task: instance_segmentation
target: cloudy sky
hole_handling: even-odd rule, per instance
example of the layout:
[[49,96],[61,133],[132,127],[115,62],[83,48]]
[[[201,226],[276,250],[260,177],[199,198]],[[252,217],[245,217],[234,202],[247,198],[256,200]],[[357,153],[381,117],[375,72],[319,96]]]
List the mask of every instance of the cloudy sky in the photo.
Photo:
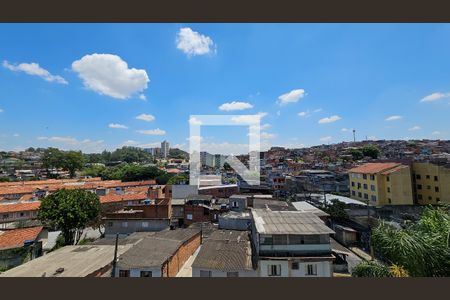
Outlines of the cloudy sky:
[[[425,138],[450,139],[450,25],[444,24],[0,24],[0,150],[7,150],[49,146],[95,152],[127,145],[151,147],[166,139],[173,145],[187,150],[189,146],[189,115],[244,114],[259,114],[261,121],[261,143],[265,148],[271,145],[298,147],[352,140],[352,128],[356,129],[358,139],[399,139]],[[217,153],[238,153],[246,150],[249,130],[244,126],[202,128],[202,147]]]

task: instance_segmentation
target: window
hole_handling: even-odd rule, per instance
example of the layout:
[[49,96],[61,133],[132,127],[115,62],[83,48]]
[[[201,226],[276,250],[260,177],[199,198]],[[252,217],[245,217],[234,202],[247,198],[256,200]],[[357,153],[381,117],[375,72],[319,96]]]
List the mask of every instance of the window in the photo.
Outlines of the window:
[[438,196],[436,199],[436,202],[440,202],[440,198]]
[[292,270],[299,270],[299,263],[297,262],[293,262],[292,265]]
[[265,237],[261,237],[261,245],[273,245],[273,240],[272,236],[263,236]]
[[391,192],[390,187],[387,187],[387,192],[390,193]]
[[140,277],[152,277],[152,271],[140,271]]
[[234,208],[238,208],[239,206],[237,201],[233,201],[232,203],[232,207]]
[[355,182],[352,181],[351,184],[352,188],[353,187],[355,186]]
[[430,175],[426,175],[426,179],[430,179]]
[[377,200],[377,199],[375,195],[371,195],[371,201],[376,202]]
[[20,212],[20,217],[23,217],[24,216],[24,212]]
[[375,191],[375,185],[371,185],[371,191]]
[[387,183],[388,182],[390,181],[390,177],[388,175],[386,178]]
[[432,200],[432,197],[430,196],[428,196],[428,200]]
[[268,265],[268,275],[271,276],[281,276],[281,265]]
[[367,179],[367,175],[365,174],[363,174],[363,179],[367,180],[365,179]]
[[306,275],[310,275],[309,276],[313,275],[317,275],[317,265],[315,264],[308,264],[307,266]]
[[227,277],[239,277],[239,273],[237,272],[227,272]]
[[435,192],[439,192],[439,187],[436,186],[435,188]]
[[200,270],[200,277],[211,277],[211,271]]
[[366,193],[364,193],[364,199],[368,199],[368,194]]
[[418,190],[421,190],[422,189],[422,185],[420,184],[418,184],[417,187]]
[[189,220],[192,220],[193,218],[192,214],[187,214],[186,218]]
[[113,227],[113,222],[108,222],[107,225],[109,227]]
[[273,241],[274,245],[286,245],[287,243],[287,235],[274,235],[273,237]]
[[358,192],[358,197],[361,198],[362,197],[362,193],[360,192]]
[[144,228],[148,228],[149,227],[149,223],[147,222],[142,222],[142,227]]
[[434,176],[434,181],[438,181],[438,176]]
[[368,189],[368,185],[366,184],[364,184],[363,187],[366,191]]
[[360,189],[361,187],[361,183],[357,183],[357,188]]
[[422,200],[423,198],[421,194],[419,194],[417,195],[419,200]]
[[355,196],[356,194],[356,192],[354,191],[352,191],[352,196]]
[[392,202],[391,198],[388,198],[388,203],[391,204]]
[[375,180],[375,176],[374,175],[370,175],[370,180]]
[[415,176],[417,177],[415,178],[420,180],[421,179],[421,175],[419,174],[418,174]]
[[130,277],[130,271],[128,270],[119,270],[119,277]]
[[428,184],[427,189],[430,190],[431,188],[430,184],[429,186]]
[[3,219],[8,219],[9,218],[9,214],[3,214]]
[[122,226],[123,228],[127,228],[128,227],[128,223],[126,222],[122,222]]
[[291,245],[295,245],[302,244],[303,238],[301,235],[289,235],[289,244]]

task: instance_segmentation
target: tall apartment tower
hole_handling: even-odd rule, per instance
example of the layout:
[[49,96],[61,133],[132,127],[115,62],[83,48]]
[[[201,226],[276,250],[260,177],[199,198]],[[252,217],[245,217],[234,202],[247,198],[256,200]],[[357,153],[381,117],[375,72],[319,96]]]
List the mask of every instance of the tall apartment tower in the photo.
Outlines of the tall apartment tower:
[[165,141],[161,142],[161,157],[166,158],[169,154],[170,147],[169,142],[168,142],[164,140]]

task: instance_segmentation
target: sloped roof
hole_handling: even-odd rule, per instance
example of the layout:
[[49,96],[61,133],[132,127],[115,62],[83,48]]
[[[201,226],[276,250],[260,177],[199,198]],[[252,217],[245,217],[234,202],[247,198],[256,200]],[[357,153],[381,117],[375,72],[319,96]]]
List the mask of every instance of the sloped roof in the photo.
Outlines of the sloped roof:
[[34,241],[42,230],[43,229],[42,225],[37,227],[23,228],[11,230],[0,232],[0,250],[2,250],[14,248],[18,248],[24,246],[24,241]]
[[388,170],[397,167],[402,165],[399,163],[366,163],[366,164],[353,168],[348,171],[350,173],[375,174]]

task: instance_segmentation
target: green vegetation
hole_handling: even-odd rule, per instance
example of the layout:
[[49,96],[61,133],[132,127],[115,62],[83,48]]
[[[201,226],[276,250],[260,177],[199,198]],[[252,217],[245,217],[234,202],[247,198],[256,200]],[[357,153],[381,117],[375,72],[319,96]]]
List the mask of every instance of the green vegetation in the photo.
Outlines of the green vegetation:
[[[406,274],[413,277],[450,277],[450,212],[448,207],[440,208],[434,208],[430,207],[425,209],[419,221],[405,229],[397,229],[382,222],[374,230],[372,236],[373,245],[376,252],[385,264],[383,266],[390,269],[393,274]],[[353,276],[363,276],[369,274],[378,274],[377,267],[364,262],[362,265],[355,269]]]
[[337,200],[338,199],[331,199],[330,204],[329,204],[325,207],[323,207],[323,210],[330,215],[330,217],[334,220],[340,221],[341,220],[346,220],[350,218],[345,210],[346,204]]
[[38,215],[39,220],[45,225],[57,230],[61,230],[64,245],[72,245],[78,243],[84,229],[89,224],[95,221],[100,213],[100,201],[97,195],[91,192],[82,190],[59,190],[42,199]]
[[189,176],[185,174],[180,174],[175,176],[174,176],[169,179],[167,183],[167,184],[171,185],[182,184],[188,184],[189,182]]
[[141,148],[129,147],[125,146],[112,152],[106,151],[106,150],[101,153],[87,154],[84,155],[87,163],[99,163],[108,164],[112,162],[141,163],[150,163],[154,161],[152,155]]
[[353,149],[350,151],[350,155],[351,154],[354,161],[361,160],[364,156],[364,155],[361,150],[357,149]]
[[361,150],[363,155],[366,156],[370,157],[373,159],[377,159],[380,155],[380,151],[377,146],[371,145],[366,145],[368,146],[364,146]]
[[75,173],[77,170],[81,170],[84,164],[84,160],[83,155],[80,151],[62,151],[56,148],[52,148],[50,147],[44,151],[42,162],[43,160],[43,165],[47,170],[53,168],[61,168],[64,170],[69,171],[70,177],[73,178],[75,177]]

